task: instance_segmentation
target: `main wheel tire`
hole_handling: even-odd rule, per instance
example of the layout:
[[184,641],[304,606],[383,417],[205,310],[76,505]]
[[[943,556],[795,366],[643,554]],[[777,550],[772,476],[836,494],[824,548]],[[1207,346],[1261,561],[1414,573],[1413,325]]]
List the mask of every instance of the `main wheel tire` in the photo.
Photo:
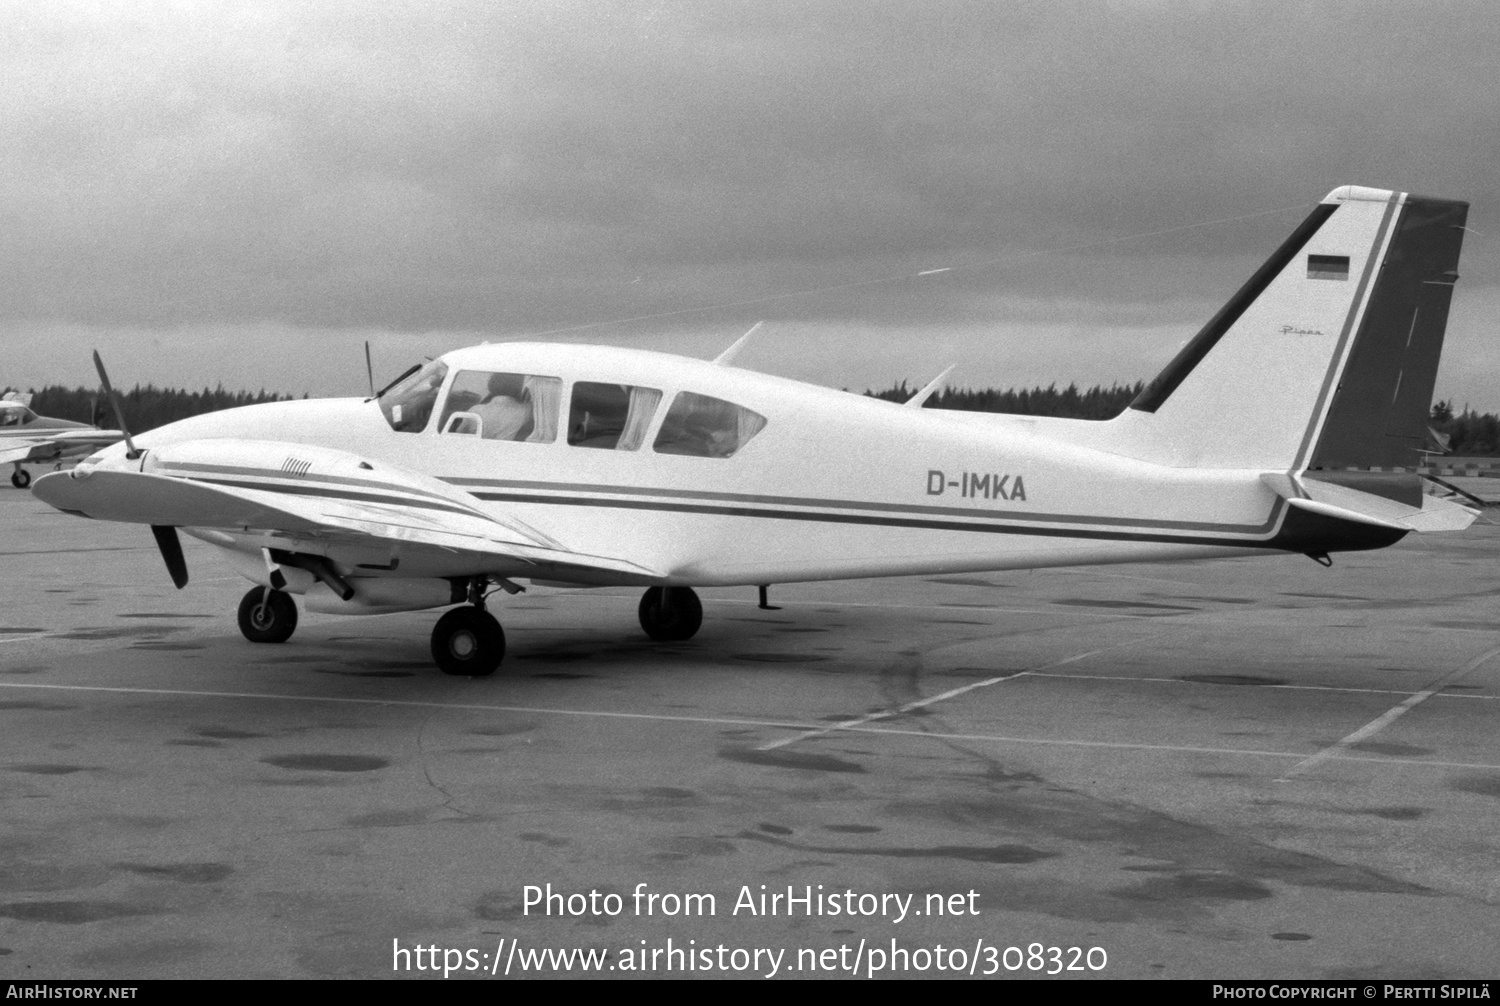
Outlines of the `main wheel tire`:
[[238,610],[238,622],[240,630],[247,640],[258,643],[281,643],[290,638],[296,628],[298,615],[295,603],[285,592],[255,586],[243,597]]
[[641,600],[638,611],[640,624],[650,638],[659,641],[682,641],[692,638],[701,627],[703,615],[701,601],[690,587],[652,587],[647,590]]
[[28,471],[21,469],[16,469],[11,476],[11,481],[14,487],[21,489],[26,489],[31,484],[32,478]]
[[506,645],[503,630],[498,621],[486,611],[472,606],[463,606],[446,612],[435,625],[431,639],[431,649],[434,660],[444,674],[477,677],[491,675],[502,662]]

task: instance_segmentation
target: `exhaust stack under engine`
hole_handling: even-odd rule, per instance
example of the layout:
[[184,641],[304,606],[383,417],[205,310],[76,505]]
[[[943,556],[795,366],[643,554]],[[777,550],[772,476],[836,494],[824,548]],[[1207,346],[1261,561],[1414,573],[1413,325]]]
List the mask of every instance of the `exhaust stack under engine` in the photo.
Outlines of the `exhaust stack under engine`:
[[434,608],[462,602],[466,599],[463,590],[457,591],[449,581],[441,579],[360,578],[353,581],[354,593],[352,598],[345,600],[325,583],[316,582],[303,593],[304,608],[312,612],[345,615],[369,615]]
[[[358,577],[343,581],[354,593],[345,601],[337,590],[318,580],[314,572],[302,566],[275,563],[283,585],[273,584],[270,569],[263,559],[245,551],[219,546],[223,556],[238,573],[254,583],[302,596],[307,611],[347,615],[368,615],[425,609],[463,603],[467,598],[466,586],[455,587],[448,579],[432,578]],[[203,537],[209,532],[198,532],[197,536]],[[310,558],[299,554],[295,559]]]

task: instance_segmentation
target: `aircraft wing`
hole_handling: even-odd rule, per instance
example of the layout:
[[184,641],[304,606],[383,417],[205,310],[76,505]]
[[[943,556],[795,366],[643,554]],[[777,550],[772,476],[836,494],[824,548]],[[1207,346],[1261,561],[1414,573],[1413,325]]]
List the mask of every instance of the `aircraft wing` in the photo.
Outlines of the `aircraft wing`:
[[91,429],[57,430],[42,436],[31,436],[0,441],[0,464],[22,463],[32,461],[51,460],[65,454],[75,454],[119,442],[123,438],[119,431]]
[[576,571],[621,575],[633,581],[658,578],[663,574],[624,559],[577,552],[519,521],[485,512],[472,496],[436,480],[381,464],[377,467],[352,454],[307,445],[235,440],[194,441],[149,451],[144,461],[82,467],[70,473],[52,473],[37,480],[32,494],[60,510],[97,519],[245,533],[260,533],[330,546],[362,546],[386,549],[409,567],[413,558],[442,575],[493,572],[514,575],[563,576]]
[[18,439],[7,439],[0,448],[0,463],[18,463],[33,460],[50,459],[58,452],[50,440],[39,438]]

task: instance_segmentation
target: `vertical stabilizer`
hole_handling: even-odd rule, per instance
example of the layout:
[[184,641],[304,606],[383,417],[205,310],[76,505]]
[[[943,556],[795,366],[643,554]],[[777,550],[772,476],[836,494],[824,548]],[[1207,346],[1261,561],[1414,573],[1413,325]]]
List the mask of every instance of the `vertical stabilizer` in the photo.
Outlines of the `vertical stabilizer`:
[[1332,192],[1118,418],[1121,451],[1173,466],[1278,470],[1412,467],[1419,461],[1467,212],[1467,204],[1347,185]]

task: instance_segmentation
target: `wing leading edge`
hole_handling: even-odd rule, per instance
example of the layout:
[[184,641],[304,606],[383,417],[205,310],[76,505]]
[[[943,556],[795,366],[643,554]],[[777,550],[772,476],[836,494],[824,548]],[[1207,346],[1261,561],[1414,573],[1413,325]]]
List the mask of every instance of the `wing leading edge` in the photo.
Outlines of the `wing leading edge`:
[[383,553],[424,576],[521,575],[560,579],[579,576],[629,583],[657,581],[663,574],[627,560],[576,552],[521,522],[483,512],[474,498],[437,480],[327,448],[264,441],[212,440],[187,442],[148,452],[144,462],[105,462],[39,478],[33,494],[60,510],[96,519],[178,527],[282,539],[275,547],[291,550],[300,542],[326,554],[345,548]]

